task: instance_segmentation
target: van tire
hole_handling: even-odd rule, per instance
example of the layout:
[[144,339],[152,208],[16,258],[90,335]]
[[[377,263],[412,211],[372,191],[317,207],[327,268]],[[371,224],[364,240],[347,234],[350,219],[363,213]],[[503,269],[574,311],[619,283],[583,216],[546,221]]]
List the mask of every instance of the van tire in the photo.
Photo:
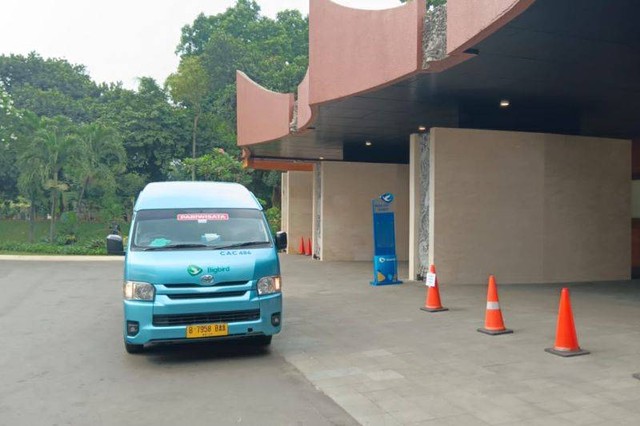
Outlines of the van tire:
[[125,342],[125,349],[127,353],[132,354],[138,354],[143,352],[144,350],[144,345],[136,344],[132,344]]
[[257,346],[264,347],[271,345],[272,337],[271,335],[268,336],[258,336],[254,337],[254,342]]

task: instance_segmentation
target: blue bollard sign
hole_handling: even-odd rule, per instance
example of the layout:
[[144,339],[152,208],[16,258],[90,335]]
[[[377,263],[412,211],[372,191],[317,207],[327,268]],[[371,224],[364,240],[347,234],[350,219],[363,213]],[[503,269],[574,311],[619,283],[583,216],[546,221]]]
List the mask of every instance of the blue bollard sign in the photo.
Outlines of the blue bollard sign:
[[378,199],[372,199],[374,256],[373,259],[373,280],[370,284],[376,286],[381,285],[400,284],[403,282],[398,280],[397,271],[397,262],[395,244],[395,226],[393,206],[394,196],[390,193],[384,193]]

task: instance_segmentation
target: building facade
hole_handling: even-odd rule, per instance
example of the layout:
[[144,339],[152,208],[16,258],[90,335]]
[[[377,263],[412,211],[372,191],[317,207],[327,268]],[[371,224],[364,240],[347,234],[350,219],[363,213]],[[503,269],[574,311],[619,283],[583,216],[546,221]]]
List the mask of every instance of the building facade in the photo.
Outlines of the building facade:
[[436,263],[441,280],[451,283],[484,283],[488,273],[498,274],[504,283],[626,280],[640,264],[640,227],[631,217],[640,217],[640,189],[631,180],[640,177],[640,155],[632,141],[640,136],[640,28],[636,24],[640,3],[629,0],[450,0],[443,6],[427,10],[424,0],[413,0],[400,7],[379,11],[349,9],[327,0],[309,0],[309,69],[295,94],[280,94],[265,90],[240,71],[237,76],[238,136],[248,167],[283,170],[283,225],[290,235],[290,252],[297,252],[299,239],[312,237],[314,257],[323,260],[371,260],[372,251],[370,199],[389,191],[396,197],[396,240],[399,260],[409,261],[409,279],[421,278],[429,264]]

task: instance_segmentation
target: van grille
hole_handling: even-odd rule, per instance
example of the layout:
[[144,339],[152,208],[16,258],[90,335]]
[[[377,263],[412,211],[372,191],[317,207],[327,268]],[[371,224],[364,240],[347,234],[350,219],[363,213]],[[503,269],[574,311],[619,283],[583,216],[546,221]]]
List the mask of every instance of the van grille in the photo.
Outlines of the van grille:
[[260,309],[255,310],[241,311],[220,312],[185,314],[157,315],[153,315],[153,326],[165,326],[186,325],[208,323],[215,323],[222,322],[227,323],[249,321],[260,319]]
[[[205,287],[210,287],[235,286],[246,285],[250,283],[250,281],[229,281],[225,282],[216,282],[212,285],[208,285]],[[200,288],[204,286],[196,283],[171,283],[169,284],[161,284],[168,288]]]
[[233,297],[244,296],[246,293],[246,291],[235,291],[233,292],[217,292],[199,293],[177,294],[167,294],[166,296],[171,299],[203,299],[220,298]]

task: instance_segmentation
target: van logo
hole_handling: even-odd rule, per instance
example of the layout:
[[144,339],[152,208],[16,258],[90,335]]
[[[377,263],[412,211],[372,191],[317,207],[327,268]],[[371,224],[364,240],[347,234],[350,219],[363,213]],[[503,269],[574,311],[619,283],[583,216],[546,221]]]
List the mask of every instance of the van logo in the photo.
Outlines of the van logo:
[[204,285],[210,285],[214,283],[214,278],[212,275],[208,274],[207,275],[203,275],[200,279],[201,284]]
[[192,276],[196,276],[203,272],[203,269],[198,266],[194,265],[189,265],[187,268],[187,272]]

